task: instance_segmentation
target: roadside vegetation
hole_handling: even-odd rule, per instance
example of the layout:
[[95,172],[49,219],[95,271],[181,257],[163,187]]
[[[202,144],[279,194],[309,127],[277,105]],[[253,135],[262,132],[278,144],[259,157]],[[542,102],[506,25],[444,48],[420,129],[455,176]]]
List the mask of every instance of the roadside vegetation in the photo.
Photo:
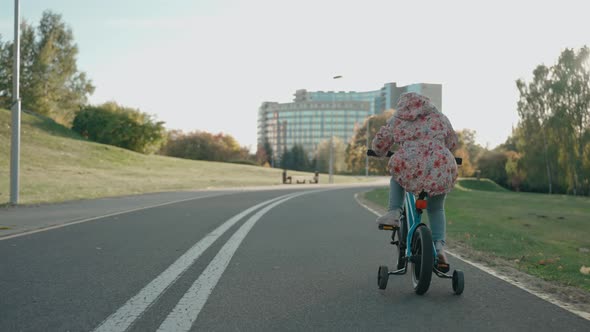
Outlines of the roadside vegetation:
[[[82,136],[46,117],[24,113],[22,119],[21,154],[21,188],[20,195],[21,203],[25,204],[85,199],[163,191],[271,185],[282,184],[282,169],[228,163],[192,160],[139,153],[117,147],[88,141]],[[0,109],[0,205],[9,202],[10,158],[10,111]],[[335,183],[343,183],[365,181],[364,177],[334,176]],[[313,173],[289,171],[289,175],[307,180],[313,178]],[[328,175],[320,174],[320,183],[328,183]]]
[[[447,235],[450,248],[459,247],[477,251],[489,256],[501,258],[505,263],[542,279],[590,291],[590,225],[587,218],[590,213],[590,198],[559,195],[509,192],[489,180],[464,179],[459,181],[456,188],[448,195],[446,203],[447,227]],[[388,189],[379,189],[365,194],[367,199],[385,208],[387,204]]]

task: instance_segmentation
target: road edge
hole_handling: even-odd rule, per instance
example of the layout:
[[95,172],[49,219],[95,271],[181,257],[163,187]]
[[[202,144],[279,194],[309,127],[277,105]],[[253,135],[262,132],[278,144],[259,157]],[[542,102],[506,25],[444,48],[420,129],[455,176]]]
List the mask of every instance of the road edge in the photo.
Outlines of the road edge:
[[[590,321],[590,312],[586,311],[577,304],[575,303],[569,303],[557,298],[552,294],[544,292],[539,289],[534,289],[530,286],[516,280],[489,266],[483,265],[483,263],[475,262],[465,257],[461,254],[447,249],[446,252],[456,258],[495,277],[521,289],[535,296],[570,312],[586,320]],[[362,196],[365,192],[355,193],[354,198],[358,204],[377,216],[381,216],[385,213],[385,209],[373,203],[366,200]],[[539,279],[537,278],[526,274],[528,278]],[[547,282],[545,281],[539,280],[539,282]],[[519,271],[517,272],[525,274]]]
[[57,221],[51,225],[30,228],[8,234],[0,234],[0,241],[8,240],[33,234],[52,230],[66,227],[92,221],[116,216],[120,215],[153,208],[200,199],[232,194],[232,192],[227,193],[219,193],[174,200],[171,201],[153,204],[132,208],[114,212],[80,219],[72,219],[64,221]]

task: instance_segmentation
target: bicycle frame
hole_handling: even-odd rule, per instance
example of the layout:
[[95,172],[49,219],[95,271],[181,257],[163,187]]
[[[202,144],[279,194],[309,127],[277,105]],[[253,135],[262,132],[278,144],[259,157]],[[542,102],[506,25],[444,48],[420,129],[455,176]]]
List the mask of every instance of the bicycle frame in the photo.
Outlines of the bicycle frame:
[[[395,271],[389,272],[389,274],[405,274],[408,266],[407,264],[412,258],[412,239],[414,238],[414,234],[418,228],[422,224],[422,210],[419,210],[416,206],[416,196],[412,193],[406,191],[404,199],[404,208],[406,215],[406,222],[404,226],[408,231],[407,232],[405,242],[406,245],[404,258],[405,262],[404,267]],[[434,257],[436,263],[437,256],[436,249],[433,242],[432,247]],[[403,235],[401,232],[401,228],[395,231],[399,233],[399,240]],[[439,276],[439,271],[434,272]],[[392,234],[392,239],[393,237],[395,234]]]
[[[413,236],[415,231],[421,223],[422,211],[418,211],[416,207],[416,196],[412,193],[406,192],[404,201],[406,214],[406,218],[407,222],[406,226],[408,230],[407,234],[406,243],[406,256],[409,260],[411,257],[411,244]],[[433,251],[434,257],[438,256],[433,242]]]
[[417,210],[415,206],[415,197],[413,193],[406,192],[405,196],[406,226],[408,231],[406,241],[406,257],[409,259],[411,256],[411,244],[414,232],[420,224],[422,215]]

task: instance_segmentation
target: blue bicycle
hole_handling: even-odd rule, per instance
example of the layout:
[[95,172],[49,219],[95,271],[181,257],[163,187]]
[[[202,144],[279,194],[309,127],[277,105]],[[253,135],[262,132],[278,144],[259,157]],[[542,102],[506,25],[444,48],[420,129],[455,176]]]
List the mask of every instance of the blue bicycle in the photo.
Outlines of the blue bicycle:
[[[383,265],[378,268],[378,285],[379,289],[385,289],[390,275],[404,275],[408,270],[409,263],[414,291],[419,295],[425,294],[429,288],[433,272],[439,278],[452,279],[452,287],[455,294],[460,296],[464,289],[464,273],[459,270],[454,270],[452,275],[447,274],[449,269],[444,270],[440,267],[435,246],[433,242],[430,228],[421,221],[423,210],[427,208],[427,195],[424,191],[419,194],[417,200],[413,193],[406,192],[404,205],[402,209],[399,228],[386,225],[379,225],[380,229],[392,231],[391,242],[396,248],[397,254],[396,269],[390,272],[387,266]],[[368,150],[366,155],[377,156],[374,151]],[[455,158],[458,165],[462,162],[462,158]],[[389,157],[394,153],[388,152],[387,156]]]

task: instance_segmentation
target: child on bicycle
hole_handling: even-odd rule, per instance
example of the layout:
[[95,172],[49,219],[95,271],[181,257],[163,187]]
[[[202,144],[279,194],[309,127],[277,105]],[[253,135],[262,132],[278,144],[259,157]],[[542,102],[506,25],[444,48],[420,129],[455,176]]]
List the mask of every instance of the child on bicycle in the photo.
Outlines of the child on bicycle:
[[451,191],[455,184],[458,175],[456,162],[452,152],[457,146],[458,138],[447,117],[438,110],[428,97],[413,92],[401,95],[394,114],[375,136],[372,142],[372,149],[380,156],[384,156],[395,143],[400,147],[390,159],[388,165],[391,174],[388,213],[376,219],[378,224],[399,227],[402,206],[406,190],[417,195],[422,191],[428,194],[428,204],[427,209],[433,238],[441,267],[448,267],[448,261],[444,252],[446,227],[444,205],[446,194]]

